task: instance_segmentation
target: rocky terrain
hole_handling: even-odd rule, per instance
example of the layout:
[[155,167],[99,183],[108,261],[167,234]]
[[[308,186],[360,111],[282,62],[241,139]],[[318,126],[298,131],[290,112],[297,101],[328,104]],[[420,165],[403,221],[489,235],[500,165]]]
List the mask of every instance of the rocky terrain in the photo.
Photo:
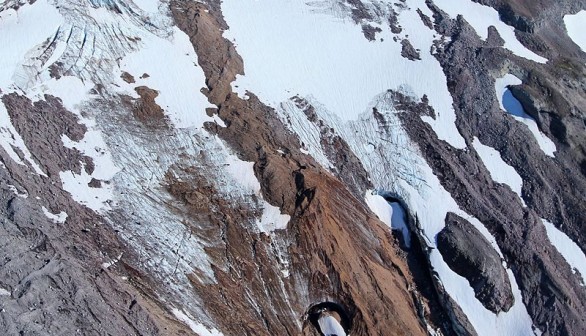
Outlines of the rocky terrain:
[[337,323],[350,335],[586,335],[586,203],[586,53],[565,20],[586,10],[584,1],[464,0],[320,0],[316,1],[184,0],[11,0],[0,2],[0,40],[5,47],[0,62],[0,335],[323,335],[326,323]]

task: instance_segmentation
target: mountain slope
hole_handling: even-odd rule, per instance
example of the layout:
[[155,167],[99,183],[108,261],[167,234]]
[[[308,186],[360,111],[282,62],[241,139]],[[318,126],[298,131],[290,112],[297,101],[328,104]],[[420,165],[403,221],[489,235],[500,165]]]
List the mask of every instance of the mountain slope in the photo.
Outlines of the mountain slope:
[[[321,302],[336,310],[350,335],[478,335],[583,334],[586,330],[583,268],[586,175],[584,165],[586,86],[586,55],[563,22],[586,8],[580,1],[357,1],[353,0],[291,1],[72,1],[3,1],[0,14],[0,38],[8,47],[2,56],[0,120],[2,212],[2,267],[0,273],[0,329],[6,334],[81,334],[319,335],[319,327],[311,315]],[[573,260],[560,241],[573,243]]]

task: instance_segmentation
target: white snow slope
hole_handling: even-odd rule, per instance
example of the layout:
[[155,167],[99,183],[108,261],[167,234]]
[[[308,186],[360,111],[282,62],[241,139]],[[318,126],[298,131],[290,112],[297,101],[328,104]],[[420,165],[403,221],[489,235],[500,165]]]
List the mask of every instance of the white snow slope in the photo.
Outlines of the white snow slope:
[[586,10],[583,10],[573,15],[568,15],[564,16],[564,22],[569,36],[582,50],[586,52],[586,33],[585,35],[586,27]]
[[[378,40],[370,42],[364,37],[360,26],[354,24],[335,9],[327,12],[328,1],[316,1],[309,3],[303,0],[280,1],[258,0],[229,0],[222,3],[223,14],[230,27],[223,35],[235,43],[237,50],[244,60],[246,76],[239,76],[232,87],[241,94],[248,90],[258,95],[264,103],[274,107],[296,95],[306,98],[313,98],[344,120],[353,120],[364,111],[377,95],[389,89],[406,91],[417,97],[427,96],[438,114],[437,120],[426,118],[440,137],[456,147],[463,148],[465,144],[454,124],[455,114],[452,105],[453,101],[447,89],[445,76],[437,60],[428,52],[432,47],[435,33],[425,26],[414,10],[402,10],[399,20],[404,30],[402,38],[408,37],[415,48],[422,50],[421,61],[411,61],[400,56],[401,44],[392,40],[395,36],[387,25],[371,23],[382,29]],[[426,13],[430,13],[422,0],[410,1],[412,8],[420,8]]]
[[499,152],[493,148],[485,145],[480,142],[475,136],[473,140],[473,145],[485,166],[489,171],[492,178],[495,182],[506,184],[511,188],[511,190],[518,194],[520,199],[524,203],[522,196],[522,191],[523,181],[521,177],[512,166],[508,165],[502,158]]

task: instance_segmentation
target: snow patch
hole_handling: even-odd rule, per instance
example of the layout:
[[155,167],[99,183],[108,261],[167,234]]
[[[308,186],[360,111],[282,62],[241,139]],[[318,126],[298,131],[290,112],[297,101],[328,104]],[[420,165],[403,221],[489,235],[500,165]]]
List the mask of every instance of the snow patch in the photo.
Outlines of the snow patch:
[[193,318],[182,311],[173,307],[172,312],[177,319],[189,326],[192,331],[201,336],[223,336],[223,334],[214,328],[209,329],[201,323],[196,322]]
[[483,163],[488,170],[493,180],[499,183],[506,184],[516,193],[517,193],[522,203],[526,206],[522,197],[522,191],[523,181],[521,177],[512,166],[508,165],[502,158],[499,152],[493,148],[482,144],[478,138],[474,137],[473,142],[473,146],[480,157]]
[[541,219],[544,225],[549,239],[552,244],[566,260],[571,267],[574,273],[579,272],[582,278],[582,286],[585,286],[586,276],[586,255],[574,241],[564,233],[557,228],[550,222],[544,219]]
[[382,222],[388,225],[392,229],[401,231],[406,247],[410,247],[410,235],[408,227],[405,221],[405,214],[400,204],[395,202],[389,202],[382,196],[373,191],[367,191],[365,198],[366,203]]
[[583,33],[586,31],[586,10],[583,10],[573,15],[564,15],[564,21],[568,35],[585,53],[586,51],[586,34]]
[[494,26],[503,40],[505,40],[504,47],[518,56],[540,63],[546,63],[548,60],[536,54],[521,44],[515,35],[515,29],[501,21],[499,14],[496,10],[489,6],[486,6],[470,0],[440,0],[435,2],[436,5],[455,19],[458,15],[462,15],[466,20],[475,30],[482,40],[486,40],[488,36],[488,27]]
[[3,288],[0,288],[0,296],[10,296],[11,294],[12,293],[7,290]]
[[27,166],[13,148],[18,148],[23,154],[24,158],[30,165],[35,172],[40,175],[46,176],[46,175],[34,159],[25,144],[23,139],[13,126],[9,115],[3,102],[0,100],[0,144],[14,162],[21,165]]
[[54,214],[52,213],[47,209],[43,206],[42,205],[42,210],[45,216],[50,219],[54,222],[56,223],[63,224],[67,218],[68,216],[68,214],[66,212],[62,211],[58,214]]
[[110,204],[113,197],[112,186],[103,182],[100,188],[95,188],[88,185],[93,177],[87,173],[83,167],[80,174],[77,174],[72,171],[64,171],[59,173],[59,175],[63,185],[63,190],[69,192],[75,201],[97,212],[105,211],[110,209]]
[[281,230],[286,229],[288,224],[290,220],[290,216],[286,214],[282,214],[279,208],[271,205],[268,202],[264,201],[264,206],[261,218],[257,221],[257,225],[260,231],[266,233],[271,232],[278,229]]
[[511,74],[507,74],[503,77],[497,78],[495,82],[495,89],[500,108],[512,115],[514,119],[525,124],[534,136],[542,151],[548,156],[553,157],[556,150],[555,143],[539,130],[539,127],[533,118],[525,112],[521,104],[512,94],[512,92],[507,88],[512,85],[518,85],[522,84],[522,80]]
[[346,333],[343,328],[340,324],[334,317],[330,316],[323,316],[319,318],[318,323],[320,327],[321,332],[326,336],[346,336]]
[[286,229],[290,219],[289,214],[282,214],[279,208],[272,205],[263,198],[261,191],[261,186],[254,173],[254,162],[249,162],[241,160],[227,148],[219,138],[215,137],[216,141],[225,152],[229,153],[226,157],[225,161],[226,171],[235,179],[233,180],[246,190],[256,195],[262,201],[262,215],[256,222],[258,228],[261,232],[268,233],[278,229]]
[[14,185],[7,185],[10,190],[17,196],[21,198],[25,198],[25,200],[29,196],[27,192],[25,190],[22,194]]

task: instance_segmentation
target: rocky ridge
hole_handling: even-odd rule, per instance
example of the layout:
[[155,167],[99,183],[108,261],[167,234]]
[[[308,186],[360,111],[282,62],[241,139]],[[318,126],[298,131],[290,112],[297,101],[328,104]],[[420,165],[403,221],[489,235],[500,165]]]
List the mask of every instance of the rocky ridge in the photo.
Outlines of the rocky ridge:
[[[498,255],[483,233],[474,233],[482,252],[464,256],[471,261],[468,279],[482,303],[491,311],[508,311],[514,304],[526,306],[534,328],[551,335],[584,334],[585,293],[580,280],[548,239],[540,218],[553,222],[585,251],[583,194],[586,187],[584,160],[585,56],[562,31],[561,16],[586,8],[578,1],[553,2],[489,1],[526,46],[550,60],[545,65],[529,61],[501,47],[504,41],[494,28],[483,42],[463,17],[451,18],[431,1],[425,2],[432,17],[418,11],[421,20],[449,42],[437,40],[433,51],[446,76],[456,112],[456,126],[468,146],[460,150],[443,141],[421,117],[440,118],[429,102],[389,88],[362,120],[339,123],[313,99],[297,95],[279,107],[271,107],[252,91],[243,97],[233,92],[232,82],[247,69],[237,47],[222,35],[229,28],[218,1],[197,2],[174,0],[165,6],[166,20],[150,14],[130,1],[59,3],[61,13],[75,19],[75,9],[97,19],[82,31],[76,24],[60,29],[39,48],[56,53],[68,30],[67,47],[53,64],[43,64],[37,72],[51,74],[18,89],[2,87],[2,103],[14,131],[2,131],[17,139],[0,149],[2,262],[0,286],[0,330],[6,334],[177,334],[318,335],[307,314],[314,304],[332,301],[344,308],[351,320],[351,335],[483,334],[448,292],[431,263],[434,249],[422,220],[401,185],[380,183],[386,179],[425,176],[419,162],[426,162],[459,207],[485,225],[515,279],[523,298],[510,296],[511,285]],[[121,59],[156,38],[176,36],[186,34],[204,78],[202,93],[209,104],[196,112],[208,118],[202,127],[178,127],[169,106],[162,103],[166,89],[148,86],[149,71],[123,69]],[[410,2],[354,1],[329,1],[335,17],[350,17],[373,44],[386,24],[412,63],[422,59],[402,31],[397,18]],[[493,82],[504,73],[513,73],[524,83],[510,89],[543,133],[556,143],[555,159],[545,155],[528,130],[499,109]],[[366,191],[382,187],[404,206],[414,245],[407,249],[373,213],[363,199]],[[522,201],[506,184],[496,183],[471,144],[473,136],[498,151],[523,179]],[[33,98],[34,82],[57,82],[74,77],[91,84],[89,99],[74,106],[54,89]],[[296,114],[319,133],[315,141],[323,153],[323,158],[307,152],[301,135],[290,130]],[[461,214],[448,214],[447,226],[437,237],[438,248],[446,260],[442,241],[457,249],[464,240],[445,237],[462,225]],[[115,24],[91,32],[101,21],[94,9],[133,23],[117,30]],[[85,178],[80,184],[98,203],[65,190],[69,175]],[[103,148],[84,148],[83,144],[97,130],[103,135]],[[367,163],[355,140],[363,140],[376,158]],[[14,3],[9,10],[24,11],[48,2],[39,0],[37,4]],[[103,161],[109,156],[119,170],[112,174],[103,173]],[[102,36],[115,37],[112,48],[100,46]],[[101,70],[109,63],[120,67],[110,76]],[[85,53],[87,36],[93,36],[93,53]],[[478,274],[491,285],[474,287]],[[253,173],[253,183],[233,170]],[[496,303],[484,290],[501,293]],[[481,271],[487,267],[497,273],[494,277]],[[460,262],[448,264],[457,274]],[[78,50],[83,57],[67,57]],[[37,49],[26,57],[37,58]]]

